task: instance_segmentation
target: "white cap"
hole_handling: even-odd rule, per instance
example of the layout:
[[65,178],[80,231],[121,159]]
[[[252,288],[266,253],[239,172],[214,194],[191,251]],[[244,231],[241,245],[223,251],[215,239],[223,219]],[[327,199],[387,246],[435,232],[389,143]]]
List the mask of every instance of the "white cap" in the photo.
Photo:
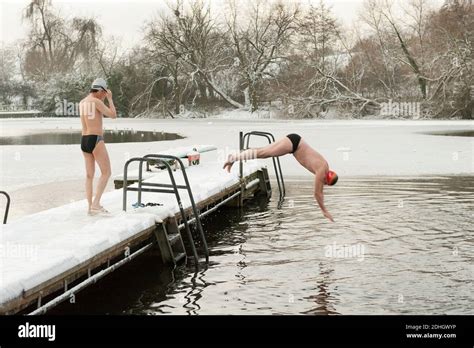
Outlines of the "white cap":
[[102,89],[106,91],[107,89],[107,82],[102,78],[97,78],[92,82],[91,89],[96,89],[98,90]]

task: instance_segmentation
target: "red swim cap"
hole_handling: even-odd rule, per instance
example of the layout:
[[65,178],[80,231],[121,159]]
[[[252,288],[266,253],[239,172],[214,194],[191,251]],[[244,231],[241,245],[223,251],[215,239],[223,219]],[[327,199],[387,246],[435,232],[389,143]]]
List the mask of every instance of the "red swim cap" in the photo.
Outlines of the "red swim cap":
[[337,174],[333,171],[329,170],[326,174],[326,184],[331,186],[335,184],[338,180],[338,178]]

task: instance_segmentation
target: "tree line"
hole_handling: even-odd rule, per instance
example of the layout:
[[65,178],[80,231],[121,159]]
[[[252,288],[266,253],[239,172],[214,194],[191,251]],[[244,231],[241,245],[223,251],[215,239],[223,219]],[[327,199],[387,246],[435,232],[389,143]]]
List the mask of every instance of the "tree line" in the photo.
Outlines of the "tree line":
[[93,18],[76,17],[69,19],[59,16],[52,0],[31,0],[23,13],[24,20],[29,27],[27,38],[2,49],[0,71],[0,104],[22,103],[52,113],[58,100],[78,101],[83,97],[95,76],[107,78],[119,113],[126,117],[175,117],[190,110],[199,115],[226,109],[247,109],[252,112],[273,107],[277,115],[287,118],[319,118],[336,113],[350,117],[376,116],[387,102],[419,103],[424,118],[473,118],[474,100],[473,48],[474,36],[474,7],[471,0],[446,0],[441,8],[432,8],[429,0],[365,0],[357,25],[349,29],[343,26],[324,2],[306,4],[295,1],[228,0],[224,8],[217,9],[210,0],[178,0],[168,4],[168,10],[147,20],[143,35],[143,41],[125,52],[120,52],[116,41],[104,39],[102,26]]

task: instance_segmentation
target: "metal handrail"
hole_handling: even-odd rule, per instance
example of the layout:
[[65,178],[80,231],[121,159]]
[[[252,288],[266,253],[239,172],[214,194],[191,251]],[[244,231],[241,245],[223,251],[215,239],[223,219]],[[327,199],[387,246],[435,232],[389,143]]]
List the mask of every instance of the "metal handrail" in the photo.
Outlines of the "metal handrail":
[[3,222],[3,224],[6,224],[9,211],[10,204],[11,200],[10,197],[7,192],[3,191],[0,191],[0,194],[2,194],[6,196],[7,200],[7,204],[5,210]]
[[[139,184],[139,188],[127,188],[127,177],[128,167],[130,163],[138,161],[141,163],[150,159],[148,158],[135,157],[130,159],[126,162],[124,166],[123,189],[123,210],[126,211],[126,201],[127,191],[138,191],[140,195],[140,191],[151,192],[174,193],[177,199],[180,211],[183,221],[187,221],[185,215],[180,196],[174,178],[173,172],[169,164],[167,162],[165,165],[168,170],[172,184],[174,190],[161,190],[145,189],[141,189],[141,185]],[[198,259],[199,259],[192,235],[187,222],[185,225],[188,238],[189,238],[194,258],[196,262],[196,265],[198,265]],[[141,174],[139,177],[139,182],[141,181]]]
[[[189,197],[197,227],[203,244],[207,263],[209,260],[209,252],[207,243],[202,226],[200,219],[200,214],[195,203],[193,195],[191,188],[184,165],[180,158],[176,156],[171,155],[157,154],[148,154],[143,157],[146,158],[152,158],[157,159],[162,162],[166,162],[169,169],[170,165],[164,159],[173,160],[178,162],[184,178],[185,186],[181,189],[186,189]],[[139,179],[139,185],[141,188],[142,163],[144,162],[140,162]],[[187,220],[183,218],[183,222],[187,225]],[[151,183],[146,183],[144,184],[148,185]],[[140,199],[138,203],[141,203]],[[149,186],[154,186],[153,184]]]
[[[129,159],[124,165],[123,188],[123,210],[126,211],[127,195],[127,191],[138,191],[138,203],[141,203],[141,192],[171,193],[175,194],[187,235],[189,239],[195,261],[197,267],[199,258],[189,226],[183,207],[180,195],[178,190],[183,189],[187,190],[193,211],[205,252],[206,262],[209,262],[209,253],[207,244],[199,217],[199,213],[196,206],[185,170],[182,162],[179,158],[169,155],[149,154],[143,157],[137,157]],[[147,162],[152,158],[164,164],[167,169],[172,184],[147,183],[142,181],[143,162]],[[138,188],[131,188],[127,187],[127,177],[129,163],[140,161],[139,168]],[[185,181],[185,185],[177,185],[171,166],[165,159],[177,160],[179,162],[183,175]],[[164,189],[147,188],[143,188],[142,186],[162,187]]]
[[[279,190],[279,205],[280,207],[285,197],[286,191],[280,162],[279,157],[272,157],[275,173]],[[270,143],[275,142],[275,138],[272,133],[259,131],[252,131],[244,134],[241,139],[241,150],[249,149],[249,142],[252,135],[256,136],[260,136],[265,138],[269,141],[269,145]],[[245,142],[245,146],[243,145]]]

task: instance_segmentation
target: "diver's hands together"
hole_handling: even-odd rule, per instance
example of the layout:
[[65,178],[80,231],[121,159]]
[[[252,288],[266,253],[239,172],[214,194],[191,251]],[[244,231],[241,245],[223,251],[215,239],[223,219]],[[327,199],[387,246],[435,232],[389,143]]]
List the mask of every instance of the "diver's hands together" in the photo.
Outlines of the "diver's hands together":
[[232,167],[235,161],[235,160],[231,154],[229,154],[227,161],[224,163],[223,168],[225,170],[229,173],[230,173]]

